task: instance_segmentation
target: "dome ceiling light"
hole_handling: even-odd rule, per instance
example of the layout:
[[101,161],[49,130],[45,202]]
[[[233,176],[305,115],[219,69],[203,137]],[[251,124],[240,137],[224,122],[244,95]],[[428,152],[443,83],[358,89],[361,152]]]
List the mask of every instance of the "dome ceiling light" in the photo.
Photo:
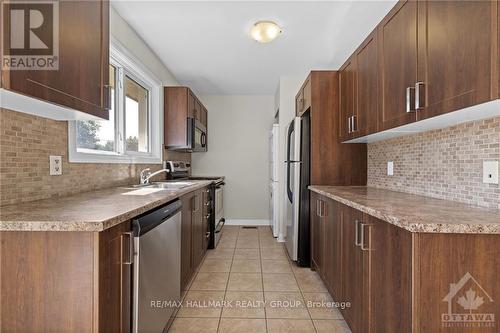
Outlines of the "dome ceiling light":
[[282,29],[275,22],[271,21],[258,21],[251,27],[250,34],[253,39],[260,43],[268,43],[272,41],[282,33]]

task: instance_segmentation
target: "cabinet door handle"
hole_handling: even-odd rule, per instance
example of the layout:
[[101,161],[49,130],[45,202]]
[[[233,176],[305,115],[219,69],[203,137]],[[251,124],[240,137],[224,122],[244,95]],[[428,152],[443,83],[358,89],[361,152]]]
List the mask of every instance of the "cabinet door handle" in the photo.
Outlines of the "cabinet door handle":
[[349,117],[347,118],[348,122],[348,133],[351,133],[351,117]]
[[206,219],[209,219],[210,218],[210,214],[207,214],[206,217]]
[[407,87],[406,90],[406,112],[408,113],[416,111],[414,110],[416,109],[412,109],[412,104],[414,107],[414,102],[412,96],[412,90],[414,93],[415,87]]
[[352,132],[358,131],[357,130],[357,118],[354,114],[351,118],[352,118]]
[[112,102],[111,85],[107,84],[102,86],[104,87],[104,90],[106,90],[107,98],[104,107],[106,110],[110,110],[111,108]]
[[210,232],[206,232],[206,235],[205,236],[207,239],[210,238]]
[[362,244],[359,241],[359,227],[360,223],[356,218],[355,223],[355,240],[354,242],[356,246],[360,246]]
[[193,210],[191,211],[196,212],[198,211],[198,195],[194,195],[196,196],[193,196]]
[[128,260],[124,260],[123,263],[125,265],[129,265],[133,264],[134,255],[133,232],[123,232],[122,235],[121,240],[122,238],[122,254],[123,252],[123,247],[124,243],[123,240],[126,235],[128,237],[129,249],[129,256]]
[[[370,226],[362,223],[359,225],[361,226],[360,231],[361,236],[360,245],[361,250],[366,251],[370,250],[369,249],[369,244],[367,248],[364,245],[365,241],[364,236],[364,227],[367,226],[369,227]],[[370,231],[370,229],[367,230]]]
[[424,82],[417,82],[415,85],[415,110],[418,110],[424,107],[425,105],[425,92],[422,88],[424,87]]

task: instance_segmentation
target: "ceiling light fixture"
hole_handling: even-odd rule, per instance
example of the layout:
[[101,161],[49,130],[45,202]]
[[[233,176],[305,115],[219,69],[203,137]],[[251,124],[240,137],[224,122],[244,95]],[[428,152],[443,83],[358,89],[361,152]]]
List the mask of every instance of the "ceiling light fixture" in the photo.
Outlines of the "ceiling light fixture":
[[268,43],[272,41],[282,33],[282,29],[273,21],[257,21],[250,30],[250,34],[253,39],[260,43]]

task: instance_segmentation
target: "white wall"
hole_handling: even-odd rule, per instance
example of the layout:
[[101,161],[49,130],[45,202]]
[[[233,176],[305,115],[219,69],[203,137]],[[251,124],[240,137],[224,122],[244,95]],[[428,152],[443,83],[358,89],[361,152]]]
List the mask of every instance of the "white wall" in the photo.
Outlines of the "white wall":
[[278,239],[282,241],[286,235],[285,236],[286,210],[286,198],[285,193],[286,181],[285,177],[286,173],[284,161],[286,160],[286,151],[287,129],[288,126],[295,116],[295,97],[308,74],[301,74],[303,75],[285,76],[280,77],[279,86],[275,95],[276,100],[275,103],[279,109],[279,114],[280,136],[279,143],[278,164],[281,166],[278,173],[278,190],[279,216]]
[[261,96],[249,95],[245,96],[225,95],[205,95],[199,97],[208,110],[208,153],[192,153],[192,175],[199,175],[226,176],[226,184],[224,198],[224,207],[226,220],[234,220],[247,219],[249,224],[252,220],[264,220],[269,224],[269,135],[274,117],[274,96]]
[[163,85],[179,85],[177,80],[165,65],[139,36],[129,25],[116,11],[111,5],[110,12],[110,34],[119,42],[134,56],[156,76],[161,81]]

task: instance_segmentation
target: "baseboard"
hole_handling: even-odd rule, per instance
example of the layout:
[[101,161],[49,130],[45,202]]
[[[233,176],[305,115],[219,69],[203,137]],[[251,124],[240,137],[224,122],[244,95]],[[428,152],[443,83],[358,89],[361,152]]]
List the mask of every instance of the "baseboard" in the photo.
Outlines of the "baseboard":
[[226,217],[225,224],[226,225],[241,226],[245,225],[254,226],[269,226],[271,225],[271,221],[266,219],[227,219]]

